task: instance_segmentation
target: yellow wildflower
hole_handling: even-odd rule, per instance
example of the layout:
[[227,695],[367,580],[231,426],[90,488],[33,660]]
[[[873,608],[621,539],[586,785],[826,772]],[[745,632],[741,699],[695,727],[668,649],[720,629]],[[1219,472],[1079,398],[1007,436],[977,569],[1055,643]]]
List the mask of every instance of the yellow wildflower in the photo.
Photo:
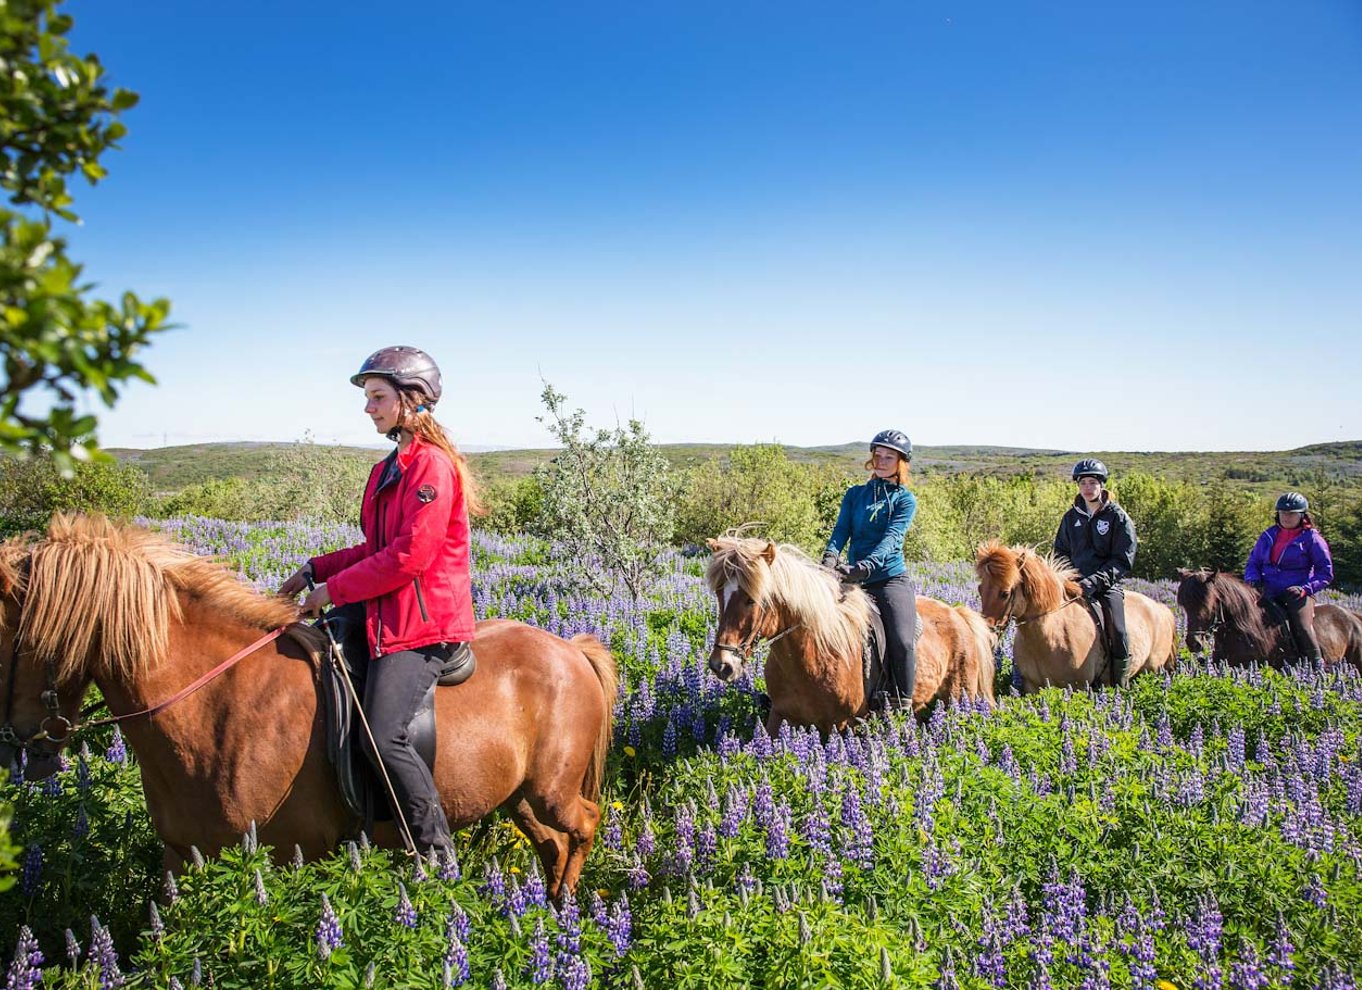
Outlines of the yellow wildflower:
[[1180,990],[1180,988],[1174,983],[1168,980],[1160,979],[1155,983],[1156,990]]
[[636,751],[634,747],[630,745],[623,746],[623,750],[625,755],[630,758],[634,758],[636,755]]

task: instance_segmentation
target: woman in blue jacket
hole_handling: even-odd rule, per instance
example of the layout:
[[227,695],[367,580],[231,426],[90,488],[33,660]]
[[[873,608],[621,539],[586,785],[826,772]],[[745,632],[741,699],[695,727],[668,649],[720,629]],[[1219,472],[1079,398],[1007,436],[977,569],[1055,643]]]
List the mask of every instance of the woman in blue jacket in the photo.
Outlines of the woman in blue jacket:
[[1261,534],[1249,556],[1245,571],[1245,581],[1259,589],[1264,598],[1283,608],[1300,656],[1315,661],[1322,661],[1322,653],[1314,631],[1314,610],[1312,597],[1333,581],[1333,567],[1329,546],[1313,525],[1306,496],[1296,492],[1282,494],[1275,505],[1277,522]]
[[[903,551],[904,540],[916,511],[916,498],[907,487],[912,450],[910,439],[900,430],[883,430],[870,441],[870,458],[864,467],[872,473],[867,483],[851,487],[843,497],[835,527],[823,554],[822,564],[836,571],[844,582],[859,583],[875,602],[883,619],[887,638],[886,661],[892,680],[893,706],[911,710],[915,679],[916,590],[907,572]],[[871,705],[886,707],[886,698],[876,698]],[[846,564],[840,561],[842,548],[848,547]]]

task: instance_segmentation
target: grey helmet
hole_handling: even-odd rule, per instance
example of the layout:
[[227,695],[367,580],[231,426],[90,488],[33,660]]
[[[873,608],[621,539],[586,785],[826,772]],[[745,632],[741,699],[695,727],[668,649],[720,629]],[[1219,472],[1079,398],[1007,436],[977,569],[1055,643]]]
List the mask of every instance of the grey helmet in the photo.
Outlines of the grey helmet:
[[1072,469],[1072,479],[1076,481],[1085,476],[1091,476],[1096,478],[1104,485],[1108,478],[1108,471],[1106,467],[1100,460],[1093,458],[1084,458],[1077,462]]
[[1294,492],[1283,493],[1276,502],[1275,511],[1280,512],[1284,511],[1305,513],[1309,510],[1309,504],[1307,499],[1302,493]]
[[872,453],[875,447],[883,447],[897,451],[909,462],[912,458],[912,445],[908,436],[900,430],[887,429],[881,431],[874,436],[870,442],[869,447]]
[[400,388],[415,390],[420,393],[425,404],[432,407],[438,402],[442,394],[442,383],[440,371],[434,360],[422,350],[412,347],[399,345],[382,348],[371,355],[364,361],[359,371],[350,378],[352,384],[363,388],[363,380],[372,374],[389,378]]

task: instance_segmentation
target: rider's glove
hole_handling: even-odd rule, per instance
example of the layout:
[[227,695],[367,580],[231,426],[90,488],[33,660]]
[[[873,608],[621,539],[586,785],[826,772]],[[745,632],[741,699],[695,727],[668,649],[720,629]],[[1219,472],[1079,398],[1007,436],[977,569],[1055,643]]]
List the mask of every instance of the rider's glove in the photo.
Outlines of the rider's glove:
[[1292,586],[1285,590],[1288,595],[1295,599],[1302,599],[1306,597],[1308,593],[1304,587],[1300,586]]
[[1090,601],[1093,600],[1100,595],[1098,583],[1094,577],[1083,578],[1079,583],[1080,589],[1084,597]]
[[873,567],[867,562],[863,561],[847,568],[845,572],[842,576],[843,581],[849,583],[860,583],[866,580],[873,571]]
[[838,554],[830,552],[825,552],[822,557],[821,562],[821,566],[827,569],[832,570],[836,569],[840,559]]

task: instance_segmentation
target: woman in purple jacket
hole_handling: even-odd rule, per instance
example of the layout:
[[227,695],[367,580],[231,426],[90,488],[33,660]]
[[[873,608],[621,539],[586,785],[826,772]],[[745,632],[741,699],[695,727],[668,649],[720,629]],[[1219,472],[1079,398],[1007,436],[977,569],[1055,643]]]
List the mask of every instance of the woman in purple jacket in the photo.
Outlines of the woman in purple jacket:
[[1301,493],[1289,492],[1278,498],[1276,505],[1276,523],[1261,534],[1249,556],[1245,571],[1245,580],[1260,591],[1263,597],[1284,609],[1299,655],[1314,661],[1322,661],[1322,653],[1313,628],[1314,613],[1313,597],[1333,580],[1333,567],[1329,548],[1309,517],[1307,499]]

